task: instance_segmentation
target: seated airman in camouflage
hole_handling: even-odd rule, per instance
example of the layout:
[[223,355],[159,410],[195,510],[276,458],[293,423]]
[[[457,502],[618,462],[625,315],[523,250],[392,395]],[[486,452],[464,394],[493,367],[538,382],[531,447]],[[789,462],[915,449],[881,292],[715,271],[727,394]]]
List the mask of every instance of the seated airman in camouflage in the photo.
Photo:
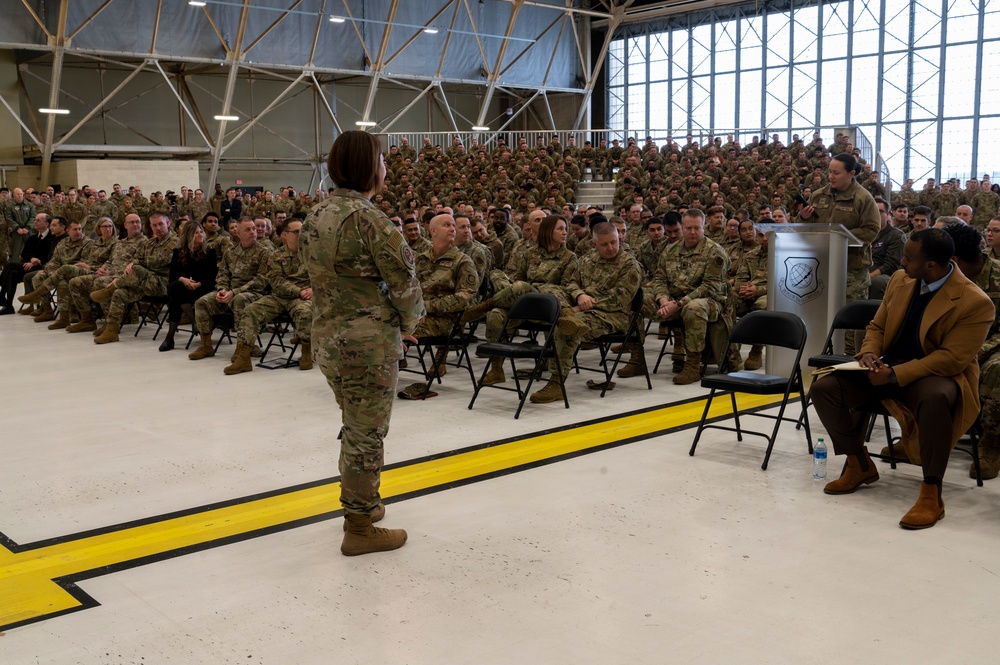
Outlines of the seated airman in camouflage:
[[[415,256],[416,275],[421,286],[426,313],[413,334],[415,338],[434,336],[445,336],[450,333],[457,319],[474,301],[479,287],[479,279],[474,262],[454,246],[456,235],[456,222],[450,214],[439,214],[430,221],[431,248]],[[436,350],[433,371],[437,377],[446,373],[447,347]],[[403,390],[414,397],[424,392],[425,383],[416,383]]]
[[[543,218],[537,233],[537,245],[520,257],[511,278],[511,285],[502,289],[486,300],[468,309],[462,317],[464,323],[487,317],[486,337],[490,341],[498,341],[501,334],[507,311],[522,294],[539,292],[557,295],[564,308],[558,324],[569,335],[580,329],[580,322],[571,315],[567,289],[575,274],[578,258],[565,247],[567,232],[565,220],[556,214]],[[483,381],[486,386],[506,381],[501,358],[495,357],[490,359],[490,368]]]
[[128,306],[146,296],[166,297],[170,262],[178,238],[169,228],[169,216],[161,212],[154,212],[149,215],[149,223],[154,236],[143,244],[133,260],[124,266],[120,275],[115,277],[107,286],[90,294],[92,300],[99,303],[107,303],[104,330],[95,339],[95,343],[102,344],[118,342],[121,323]]
[[[595,251],[581,260],[567,288],[570,303],[575,303],[568,311],[580,325],[572,326],[561,325],[556,331],[554,338],[562,376],[553,375],[545,386],[529,398],[535,403],[546,403],[560,400],[562,396],[560,384],[564,382],[572,365],[574,355],[580,344],[600,336],[617,331],[624,332],[628,325],[631,302],[640,286],[640,268],[638,262],[620,247],[620,233],[610,223],[599,223],[592,229]],[[644,358],[639,348],[639,358]]]
[[121,274],[126,265],[132,262],[147,239],[142,233],[142,221],[138,214],[132,213],[125,217],[126,238],[116,241],[108,259],[93,272],[71,278],[68,283],[71,309],[79,313],[80,321],[69,325],[66,330],[71,333],[90,331],[95,331],[95,336],[99,336],[103,331],[103,327],[98,331],[90,297],[91,292],[103,289]]
[[679,320],[684,322],[685,361],[682,371],[674,377],[673,382],[678,385],[690,384],[701,379],[702,355],[705,348],[709,323],[718,321],[724,313],[727,292],[725,280],[728,267],[728,256],[722,247],[704,236],[705,213],[698,209],[689,209],[683,215],[681,225],[682,239],[664,250],[652,281],[651,307],[655,306],[654,316],[664,321]]
[[29,303],[38,302],[56,288],[58,301],[60,305],[59,315],[56,320],[47,327],[51,330],[68,328],[72,320],[79,321],[81,314],[79,310],[74,309],[69,290],[69,283],[72,278],[93,273],[109,259],[117,240],[117,231],[111,219],[106,217],[99,219],[97,228],[98,232],[97,240],[86,245],[80,260],[75,263],[63,265],[48,276],[35,291],[20,298],[21,302]]
[[217,260],[220,266],[225,254],[234,243],[228,233],[223,233],[220,226],[220,219],[218,215],[213,212],[208,212],[202,218],[201,223],[206,235],[205,245],[206,251],[214,250],[216,255]]
[[408,218],[403,220],[403,234],[407,243],[415,254],[425,251],[430,245],[429,241],[423,237],[421,224],[414,218]]
[[50,259],[40,271],[29,273],[25,277],[25,284],[26,290],[29,284],[34,287],[32,291],[18,299],[22,302],[39,305],[33,320],[37,322],[44,322],[53,321],[55,317],[50,297],[49,290],[42,287],[43,282],[64,266],[71,266],[81,261],[93,242],[89,237],[85,237],[82,226],[79,222],[68,222],[63,218],[56,217],[54,220],[67,227],[67,236],[56,244]]
[[195,302],[196,325],[201,341],[200,346],[188,356],[191,360],[197,360],[216,355],[212,340],[213,316],[231,312],[238,328],[245,307],[262,297],[266,282],[265,270],[270,252],[258,244],[255,223],[250,218],[242,218],[239,223],[237,232],[239,244],[228,250],[217,275],[216,282],[217,292],[205,294]]
[[463,212],[455,216],[456,230],[455,247],[473,261],[480,285],[488,277],[493,266],[493,254],[488,248],[473,237],[472,224],[469,216]]
[[[750,219],[740,223],[741,244],[743,251],[730,253],[732,263],[728,272],[730,288],[729,302],[728,306],[732,321],[752,311],[767,310],[768,256],[768,243],[766,235],[756,230]],[[748,370],[756,370],[762,366],[763,345],[753,345],[744,366]],[[739,349],[731,349],[732,353],[739,354]]]
[[252,371],[251,353],[261,327],[272,321],[282,313],[287,313],[293,321],[301,347],[300,370],[310,370],[313,364],[310,335],[312,315],[312,291],[307,270],[299,258],[299,240],[302,224],[300,220],[294,218],[284,221],[280,234],[282,246],[270,254],[266,266],[266,281],[271,293],[245,306],[236,323],[238,340],[233,362],[223,370],[226,375],[230,375]]

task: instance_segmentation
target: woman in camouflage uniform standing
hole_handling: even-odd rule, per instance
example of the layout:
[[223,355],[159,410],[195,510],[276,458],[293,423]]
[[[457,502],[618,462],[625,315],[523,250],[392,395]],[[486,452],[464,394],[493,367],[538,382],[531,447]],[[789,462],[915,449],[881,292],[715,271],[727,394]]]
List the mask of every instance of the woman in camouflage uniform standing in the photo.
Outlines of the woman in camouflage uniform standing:
[[384,187],[385,170],[379,139],[363,131],[346,131],[335,141],[328,157],[328,173],[336,187],[331,196],[310,211],[302,227],[302,260],[309,273],[313,291],[312,340],[316,358],[342,410],[340,469],[342,503],[345,513],[345,536],[340,551],[349,556],[399,548],[406,542],[405,530],[376,528],[371,524],[385,516],[379,493],[384,438],[387,434],[404,340],[411,337],[425,310],[411,250],[391,221],[370,202]]

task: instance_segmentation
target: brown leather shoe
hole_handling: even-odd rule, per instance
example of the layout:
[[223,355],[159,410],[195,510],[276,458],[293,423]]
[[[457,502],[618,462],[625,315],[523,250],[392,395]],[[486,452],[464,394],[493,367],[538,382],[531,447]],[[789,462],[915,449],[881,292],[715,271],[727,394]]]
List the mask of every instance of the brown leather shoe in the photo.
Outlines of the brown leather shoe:
[[[829,482],[824,488],[824,493],[835,495],[854,493],[862,484],[871,484],[879,479],[879,474],[866,449],[861,455],[852,455],[847,457],[847,465],[839,479]],[[868,469],[863,472],[861,466],[860,458],[866,459]]]
[[942,486],[925,482],[921,484],[919,497],[914,505],[903,517],[899,523],[902,528],[913,530],[922,529],[931,527],[944,517],[945,511],[941,493]]

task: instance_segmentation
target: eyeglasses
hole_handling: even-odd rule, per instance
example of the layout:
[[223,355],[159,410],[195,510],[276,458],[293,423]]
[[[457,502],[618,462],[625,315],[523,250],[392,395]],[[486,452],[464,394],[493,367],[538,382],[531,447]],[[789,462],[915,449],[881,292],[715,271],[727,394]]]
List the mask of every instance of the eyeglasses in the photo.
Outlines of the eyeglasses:
[[103,224],[98,227],[101,229],[112,229],[114,228],[113,225],[105,224]]

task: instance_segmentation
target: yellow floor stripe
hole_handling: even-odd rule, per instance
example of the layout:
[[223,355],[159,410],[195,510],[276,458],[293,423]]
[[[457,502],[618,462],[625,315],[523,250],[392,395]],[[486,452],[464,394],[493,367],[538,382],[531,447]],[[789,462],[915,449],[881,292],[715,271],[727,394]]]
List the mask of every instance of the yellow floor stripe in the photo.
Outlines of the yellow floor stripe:
[[[0,630],[97,604],[70,584],[54,582],[93,577],[127,567],[129,563],[152,561],[237,539],[329,514],[339,508],[339,483],[330,483],[176,517],[154,518],[141,524],[15,552],[0,547]],[[391,498],[422,492],[584,451],[698,422],[705,405],[703,399],[516,440],[389,469],[382,474],[382,497]],[[775,403],[774,396],[738,395],[740,410],[753,409]],[[729,398],[715,400],[710,418],[729,413]]]

